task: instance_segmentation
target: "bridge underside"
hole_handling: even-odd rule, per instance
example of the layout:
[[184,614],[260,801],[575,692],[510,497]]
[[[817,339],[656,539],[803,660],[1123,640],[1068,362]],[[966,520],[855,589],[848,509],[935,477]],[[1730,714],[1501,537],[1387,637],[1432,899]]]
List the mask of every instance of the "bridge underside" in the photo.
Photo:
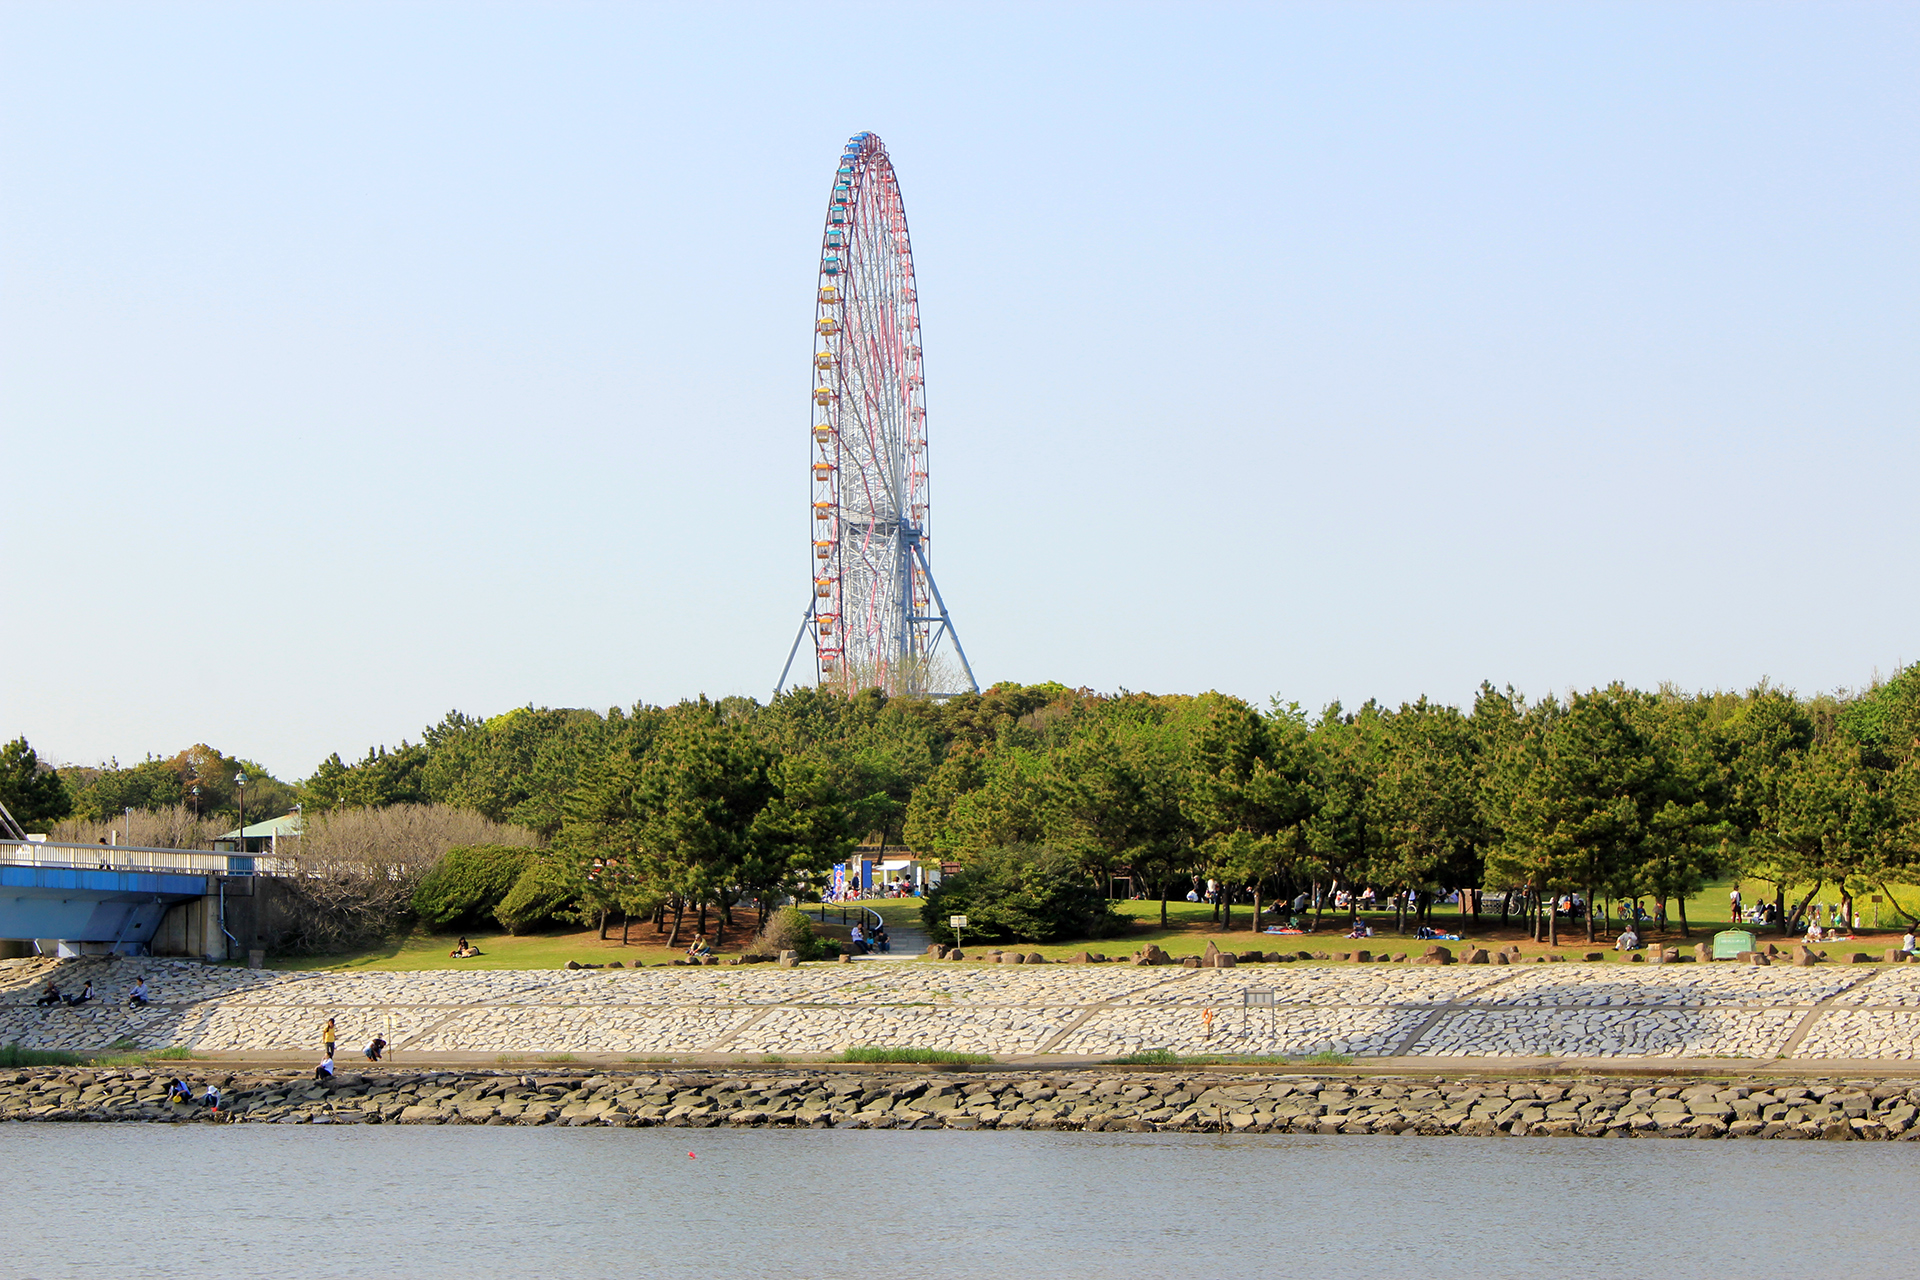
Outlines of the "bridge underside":
[[208,893],[209,877],[199,875],[27,866],[0,866],[0,939],[56,939],[64,942],[147,946],[171,907],[203,898]]

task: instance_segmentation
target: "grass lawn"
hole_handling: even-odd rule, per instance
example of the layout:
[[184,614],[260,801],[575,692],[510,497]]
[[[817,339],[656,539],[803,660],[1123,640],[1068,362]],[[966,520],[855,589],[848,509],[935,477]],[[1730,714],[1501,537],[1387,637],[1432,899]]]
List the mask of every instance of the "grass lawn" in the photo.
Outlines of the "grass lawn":
[[[654,966],[682,956],[694,933],[684,925],[681,934],[683,946],[670,950],[661,944],[667,934],[655,935],[650,924],[636,921],[630,932],[631,945],[621,945],[619,926],[611,927],[604,942],[593,929],[520,935],[469,933],[467,939],[483,953],[476,958],[454,959],[449,954],[458,940],[457,935],[416,932],[398,941],[362,951],[330,955],[271,957],[266,967],[281,970],[373,970],[542,969],[563,967],[570,959],[585,964],[606,964],[616,960],[630,966],[640,963]],[[751,915],[726,934],[722,955],[733,954],[751,938]]]
[[[1118,901],[1116,909],[1136,921],[1131,931],[1115,938],[1046,945],[1018,944],[1020,950],[1060,961],[1083,950],[1125,956],[1148,944],[1157,944],[1173,958],[1203,953],[1210,941],[1224,951],[1347,951],[1364,948],[1373,952],[1420,954],[1429,943],[1395,933],[1392,912],[1362,913],[1376,935],[1363,941],[1345,939],[1345,917],[1328,911],[1319,932],[1306,935],[1270,935],[1253,931],[1251,907],[1235,906],[1232,915],[1233,930],[1222,929],[1208,905],[1178,901],[1168,903],[1168,927],[1159,927],[1160,903],[1155,901]],[[1498,913],[1482,914],[1479,927],[1450,907],[1436,911],[1433,923],[1443,931],[1463,933],[1461,942],[1441,943],[1457,953],[1474,946],[1493,947],[1519,944],[1524,958],[1548,954],[1578,956],[1590,950],[1607,952],[1607,963],[1627,963],[1624,954],[1611,951],[1614,933],[1602,932],[1590,947],[1583,926],[1563,927],[1557,947],[1531,941],[1521,921],[1513,920],[1501,929]],[[1691,936],[1682,936],[1676,914],[1666,932],[1642,936],[1647,940],[1686,948],[1697,942],[1710,942],[1713,934],[1729,926],[1725,887],[1715,896],[1711,887],[1689,905]],[[1861,930],[1853,942],[1832,944],[1828,950],[1877,952],[1899,944],[1901,930],[1891,927],[1879,931]],[[1761,943],[1783,944],[1788,940],[1753,926],[1740,926],[1755,931]],[[1892,918],[1883,910],[1883,922]]]
[[[649,922],[635,922],[630,931],[630,945],[622,945],[617,925],[603,942],[594,929],[525,935],[469,934],[483,955],[460,961],[448,956],[457,939],[455,934],[415,933],[396,943],[351,954],[271,959],[270,968],[289,970],[539,969],[563,967],[570,959],[586,964],[658,965],[682,956],[682,948],[668,950]],[[1230,932],[1215,922],[1213,907],[1182,901],[1169,902],[1167,928],[1160,927],[1158,900],[1117,902],[1115,908],[1134,922],[1127,933],[1111,938],[1019,947],[1057,962],[1084,950],[1123,957],[1154,943],[1175,958],[1203,953],[1210,942],[1227,951],[1337,951],[1364,948],[1374,952],[1419,954],[1428,943],[1394,934],[1392,912],[1365,914],[1376,936],[1360,942],[1344,938],[1344,917],[1328,911],[1319,932],[1306,935],[1270,935],[1253,931],[1251,908],[1235,905]],[[1497,912],[1484,914],[1477,929],[1453,907],[1435,911],[1434,923],[1444,931],[1462,932],[1462,942],[1441,944],[1456,950],[1519,944],[1524,958],[1550,953],[1577,956],[1589,950],[1607,952],[1607,963],[1626,963],[1624,955],[1611,950],[1614,933],[1604,931],[1590,948],[1583,926],[1564,927],[1557,947],[1531,941],[1518,920],[1501,929]],[[1709,886],[1687,903],[1691,936],[1682,936],[1676,910],[1665,933],[1644,934],[1645,940],[1687,947],[1727,927],[1729,883]],[[1881,906],[1882,930],[1863,929],[1853,941],[1827,945],[1831,955],[1861,951],[1877,954],[1899,943],[1901,929],[1891,902]],[[921,899],[884,899],[864,901],[894,927],[920,924]],[[721,957],[735,956],[755,932],[752,912],[739,912],[736,924],[715,945]],[[846,940],[848,928],[839,923],[837,905],[827,907],[827,924],[817,927],[821,936]],[[1764,943],[1787,943],[1778,932],[1745,925]],[[692,939],[696,916],[683,922],[682,947]],[[1765,887],[1751,881],[1744,888],[1750,899]],[[1892,887],[1908,906],[1920,897]],[[1863,898],[1860,910],[1871,925],[1872,904]],[[1821,893],[1823,904],[1835,895]]]

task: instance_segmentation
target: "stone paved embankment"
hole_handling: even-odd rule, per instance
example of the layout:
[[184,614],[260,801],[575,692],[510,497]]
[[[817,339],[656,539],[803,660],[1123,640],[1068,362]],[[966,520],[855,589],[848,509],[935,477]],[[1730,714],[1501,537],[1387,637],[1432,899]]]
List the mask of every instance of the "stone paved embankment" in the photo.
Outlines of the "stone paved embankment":
[[[251,972],[168,960],[0,961],[0,1041],[35,1048],[94,1050],[114,1046],[283,1057],[316,1055],[321,1021],[336,1017],[344,1055],[378,1034],[415,1060],[523,1054],[827,1056],[854,1046],[907,1046],[1020,1058],[1103,1059],[1140,1052],[1453,1060],[1789,1060],[1804,1069],[1825,1061],[1912,1062],[1920,1032],[1920,965],[1852,964],[1755,967],[1742,964],[1448,966],[1297,964],[1208,969],[1130,965],[973,966],[932,961],[704,968],[346,973]],[[73,991],[91,976],[101,1000],[78,1009],[34,1007],[33,1000],[49,976]],[[145,973],[155,1003],[130,1009],[125,993]],[[1271,993],[1272,1007],[1243,1008],[1247,994]]]
[[1920,1087],[1915,1081],[1758,1079],[1742,1083],[1681,1077],[1636,1081],[1573,1079],[1539,1081],[1238,1075],[1230,1072],[937,1072],[896,1070],[679,1073],[675,1074],[459,1072],[345,1074],[325,1087],[298,1073],[192,1074],[197,1095],[216,1082],[223,1094],[220,1109],[166,1102],[166,1072],[63,1069],[0,1073],[0,1120],[206,1123],[451,1124],[596,1126],[917,1128],[1278,1133],[1915,1140]]

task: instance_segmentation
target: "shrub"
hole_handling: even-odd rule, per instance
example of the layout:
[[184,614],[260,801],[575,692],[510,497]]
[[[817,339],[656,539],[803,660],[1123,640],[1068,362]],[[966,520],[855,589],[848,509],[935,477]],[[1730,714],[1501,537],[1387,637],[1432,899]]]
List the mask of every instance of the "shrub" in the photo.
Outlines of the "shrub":
[[525,868],[493,910],[494,917],[509,935],[515,935],[529,932],[551,923],[572,906],[575,894],[553,859],[546,856],[537,856]]
[[1042,846],[1013,845],[984,850],[962,871],[944,880],[928,897],[922,908],[923,923],[931,935],[947,942],[955,941],[947,918],[958,913],[970,919],[963,933],[965,943],[1007,941],[1045,943],[1112,936],[1130,927],[1127,918],[1119,914],[1070,857]]
[[494,912],[536,856],[529,849],[498,845],[468,845],[450,849],[418,883],[411,898],[412,909],[422,922],[434,928],[479,922]]
[[812,919],[796,907],[786,906],[775,910],[745,950],[745,954],[758,957],[777,957],[783,950],[795,950],[803,961],[820,958],[821,941],[814,936]]

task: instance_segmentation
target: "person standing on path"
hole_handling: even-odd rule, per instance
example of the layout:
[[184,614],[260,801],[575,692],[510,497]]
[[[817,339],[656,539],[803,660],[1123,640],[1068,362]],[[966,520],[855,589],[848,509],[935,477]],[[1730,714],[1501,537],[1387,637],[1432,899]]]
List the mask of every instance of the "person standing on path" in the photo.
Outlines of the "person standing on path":
[[325,1048],[325,1057],[330,1060],[334,1057],[337,1040],[335,1019],[330,1016],[325,1023],[321,1037]]

